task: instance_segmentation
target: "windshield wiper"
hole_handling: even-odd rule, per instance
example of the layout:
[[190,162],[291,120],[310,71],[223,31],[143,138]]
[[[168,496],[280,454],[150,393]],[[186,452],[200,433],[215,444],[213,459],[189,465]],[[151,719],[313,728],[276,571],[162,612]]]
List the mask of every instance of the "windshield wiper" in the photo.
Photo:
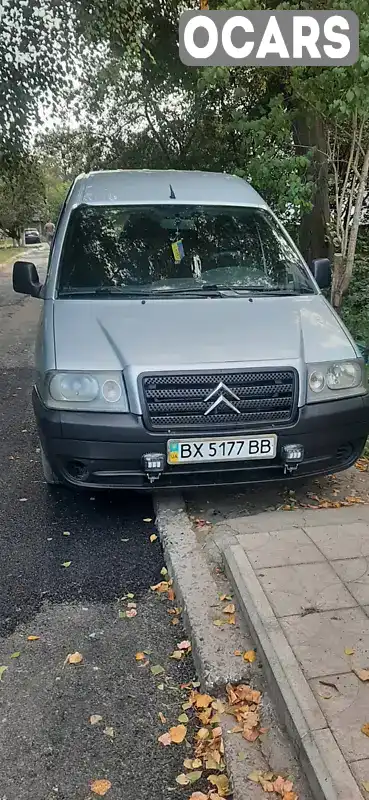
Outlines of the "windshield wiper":
[[142,291],[128,290],[124,287],[108,286],[102,286],[104,287],[86,288],[65,290],[59,291],[58,296],[61,297],[86,296],[100,296],[102,295],[126,297],[145,297],[151,296],[152,293],[147,291]]

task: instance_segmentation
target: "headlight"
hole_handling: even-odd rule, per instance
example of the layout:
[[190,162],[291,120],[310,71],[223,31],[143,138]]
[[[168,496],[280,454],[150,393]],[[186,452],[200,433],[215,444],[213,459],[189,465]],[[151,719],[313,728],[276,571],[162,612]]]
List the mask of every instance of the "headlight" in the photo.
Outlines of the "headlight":
[[342,397],[364,394],[367,390],[367,384],[365,366],[363,359],[356,359],[351,361],[331,362],[309,365],[308,372],[307,402],[312,403]]
[[48,373],[46,377],[43,394],[44,404],[50,408],[62,410],[113,411],[120,412],[128,412],[128,401],[122,377],[119,372],[61,372],[56,371]]

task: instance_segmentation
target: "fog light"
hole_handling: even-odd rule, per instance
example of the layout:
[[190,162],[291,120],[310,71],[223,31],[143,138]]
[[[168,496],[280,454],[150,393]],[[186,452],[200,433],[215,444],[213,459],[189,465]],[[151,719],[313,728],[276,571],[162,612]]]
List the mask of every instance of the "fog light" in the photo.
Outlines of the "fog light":
[[142,456],[143,467],[145,471],[150,482],[157,481],[165,467],[165,456],[161,453],[149,453]]
[[286,444],[288,445],[283,445],[281,451],[282,459],[287,467],[297,465],[303,461],[304,457],[304,447],[299,444]]

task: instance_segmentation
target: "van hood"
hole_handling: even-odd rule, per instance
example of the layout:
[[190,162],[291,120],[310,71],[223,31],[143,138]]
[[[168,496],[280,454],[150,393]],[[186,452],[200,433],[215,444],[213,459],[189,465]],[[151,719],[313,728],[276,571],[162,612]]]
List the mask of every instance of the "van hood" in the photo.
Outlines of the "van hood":
[[54,301],[55,360],[57,369],[112,370],[132,369],[138,372],[146,370],[201,368],[234,364],[244,365],[267,364],[272,362],[307,363],[356,357],[354,346],[342,324],[322,295],[311,295],[303,297],[242,297],[220,298],[132,300],[119,298],[99,299],[58,299]]

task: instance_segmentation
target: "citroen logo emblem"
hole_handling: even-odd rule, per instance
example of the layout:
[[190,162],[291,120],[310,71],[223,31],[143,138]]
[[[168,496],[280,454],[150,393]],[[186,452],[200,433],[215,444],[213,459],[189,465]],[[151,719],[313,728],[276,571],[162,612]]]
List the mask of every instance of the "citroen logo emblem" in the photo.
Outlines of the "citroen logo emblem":
[[221,381],[217,386],[205,399],[206,403],[214,400],[211,406],[205,411],[205,415],[208,415],[214,411],[217,407],[223,403],[225,405],[232,411],[237,414],[240,414],[240,410],[231,402],[231,398],[240,402],[240,398],[228,387]]

